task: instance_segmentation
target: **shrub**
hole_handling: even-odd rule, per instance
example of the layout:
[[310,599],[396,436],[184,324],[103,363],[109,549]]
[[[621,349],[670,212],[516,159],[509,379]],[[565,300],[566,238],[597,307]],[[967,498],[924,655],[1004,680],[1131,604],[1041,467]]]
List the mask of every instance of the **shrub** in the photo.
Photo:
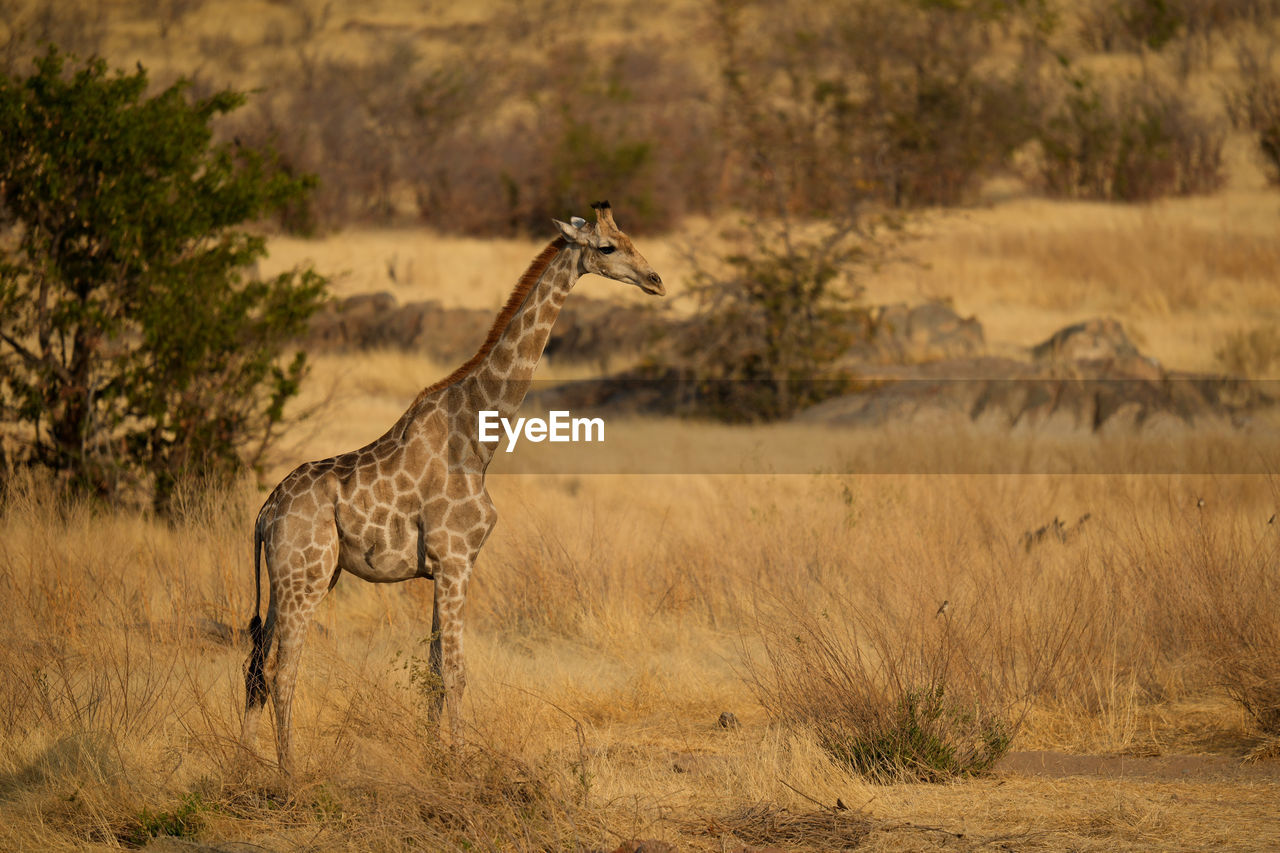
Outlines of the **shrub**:
[[420,67],[417,51],[407,42],[395,42],[368,62],[314,56],[311,52],[306,28],[294,46],[301,61],[278,69],[276,95],[256,101],[252,109],[234,119],[234,133],[239,139],[279,148],[282,161],[295,173],[314,173],[322,176],[308,212],[319,226],[329,228],[360,221],[390,221],[417,205],[431,213],[433,186],[452,165],[440,156],[439,146],[465,117],[474,101],[480,100],[478,75],[453,66]]
[[1227,372],[1235,376],[1254,377],[1266,375],[1273,366],[1280,368],[1280,327],[1272,325],[1259,327],[1248,331],[1240,330],[1230,334],[1221,348],[1215,352],[1215,358]]
[[[585,200],[605,194],[632,212],[629,219],[639,230],[669,227],[688,209],[707,209],[714,140],[699,132],[702,122],[690,90],[689,70],[683,58],[664,54],[660,46],[639,49],[620,46],[607,60],[593,58],[589,47],[571,42],[553,50],[544,62],[533,61],[519,78],[528,88],[517,95],[537,109],[483,127],[485,152],[471,180],[496,185],[480,194],[479,205],[487,222],[508,224],[506,230],[542,234],[549,220],[575,213]],[[461,185],[457,192],[474,194],[474,187]],[[459,156],[470,159],[463,146],[459,146]]]
[[1001,165],[1031,134],[1030,109],[1026,93],[1017,82],[990,77],[928,73],[917,69],[911,78],[900,81],[876,127],[881,156],[876,174],[894,205],[944,205],[961,203],[979,179]]
[[1275,582],[1275,569],[1280,557],[1273,523],[1258,521],[1260,532],[1248,535],[1238,529],[1220,530],[1201,521],[1188,531],[1182,550],[1190,584],[1197,594],[1189,614],[1192,631],[1209,661],[1209,670],[1228,695],[1237,702],[1264,735],[1280,735],[1280,593]]
[[[963,201],[979,179],[1003,164],[1031,135],[1035,83],[1050,19],[1038,4],[922,3],[860,3],[840,31],[840,45],[854,65],[854,89],[866,92],[863,102],[848,111],[859,138],[859,156],[870,177],[895,205],[955,204]],[[1022,54],[1016,71],[989,63],[992,23],[1021,40]]]
[[699,389],[702,413],[733,421],[767,420],[790,417],[797,410],[846,389],[847,383],[831,366],[849,347],[855,325],[852,311],[858,292],[851,271],[871,242],[860,237],[852,223],[827,225],[820,233],[799,233],[787,220],[771,225],[755,220],[734,235],[741,249],[724,257],[721,269],[697,269],[689,288],[696,305],[696,316],[683,328],[677,349],[680,366],[689,371]]
[[1275,655],[1280,651],[1280,637],[1276,634],[1273,624],[1266,648],[1259,650],[1241,650],[1220,660],[1218,664],[1219,677],[1228,695],[1240,705],[1261,732],[1268,735],[1280,735],[1280,668],[1277,664]]
[[1087,74],[1075,74],[1068,79],[1068,90],[1059,107],[1049,112],[1037,134],[1043,151],[1039,174],[1049,192],[1058,196],[1121,201],[1144,201],[1167,195],[1185,195],[1210,192],[1223,184],[1222,149],[1224,134],[1208,120],[1192,111],[1188,97],[1170,86],[1148,79],[1131,80],[1109,89],[1100,88]]
[[1066,624],[1045,627],[1043,637],[1024,636],[991,619],[924,613],[890,615],[878,605],[873,612],[839,599],[820,612],[789,613],[769,621],[785,626],[766,633],[765,661],[750,663],[749,679],[766,710],[779,722],[806,726],[831,756],[874,781],[939,781],[986,771],[1009,749],[1033,694],[1042,687],[1063,648]]
[[390,41],[366,60],[323,56],[315,38],[326,22],[313,16],[284,44],[300,61],[282,62],[275,71],[275,96],[258,102],[256,114],[242,118],[235,132],[243,139],[272,141],[296,170],[317,173],[322,179],[315,198],[316,219],[327,228],[353,222],[419,221],[446,232],[493,233],[542,233],[551,217],[565,218],[587,200],[607,195],[633,212],[636,227],[668,227],[687,210],[708,210],[713,202],[716,153],[703,86],[685,57],[658,44],[611,48],[607,59],[598,58],[592,46],[574,42],[536,16],[528,30],[512,30],[513,49],[494,56],[491,44],[502,24],[470,34],[465,60],[445,56],[428,60],[407,40]]
[[[671,227],[684,211],[710,209],[718,144],[708,124],[712,115],[703,86],[688,57],[659,41],[618,44],[603,55],[576,36],[559,44],[525,76],[536,83],[522,91],[522,97],[539,106],[537,139],[542,146],[528,169],[522,192],[529,230],[541,232],[549,216],[561,217],[608,187],[608,195],[636,213],[635,225],[643,229]],[[528,136],[510,135],[502,139],[507,151],[529,146]]]
[[980,707],[970,707],[968,702],[959,703],[947,694],[945,683],[910,687],[880,723],[848,733],[824,731],[821,737],[824,748],[836,759],[846,763],[863,775],[886,778],[905,776],[923,781],[936,781],[988,771],[1010,746],[1013,728],[1011,722],[1001,713],[984,713]]
[[309,269],[286,272],[266,281],[247,279],[244,271],[265,255],[265,238],[236,229],[305,198],[311,180],[286,175],[267,151],[211,143],[211,121],[241,105],[243,97],[228,90],[188,103],[182,81],[149,98],[146,71],[108,76],[105,63],[93,60],[68,75],[64,56],[51,47],[27,79],[0,76],[0,199],[11,236],[0,259],[0,400],[26,428],[23,461],[63,473],[74,489],[102,496],[126,496],[135,485],[150,488],[156,508],[164,509],[178,481],[202,475],[223,482],[260,458],[282,428],[284,403],[296,393],[306,365],[301,353],[282,363],[281,351],[319,305],[326,282]]
[[1118,6],[1121,24],[1129,37],[1134,41],[1154,50],[1159,50],[1171,41],[1187,24],[1186,11],[1178,0],[1128,0]]
[[201,831],[205,823],[202,813],[206,808],[199,793],[192,793],[183,798],[178,806],[171,811],[153,812],[146,808],[142,810],[136,821],[136,825],[121,834],[120,840],[128,845],[142,847],[154,838],[169,837],[186,839],[194,837]]
[[[931,2],[885,3],[874,0],[845,0],[780,20],[761,7],[724,0],[716,5],[720,60],[725,84],[725,133],[738,173],[733,176],[741,198],[752,202],[751,181],[765,182],[764,204],[772,215],[780,203],[793,212],[837,214],[859,199],[878,197],[897,206],[961,202],[979,179],[1001,164],[1031,133],[1029,106],[1049,19],[1039,3],[1011,4]],[[1019,38],[1024,49],[1017,71],[989,62],[992,24]],[[769,15],[767,25],[750,15]]]
[[1280,4],[1273,0],[1092,0],[1078,12],[1078,30],[1082,41],[1089,50],[1104,52],[1133,51],[1145,48],[1159,51],[1182,36],[1208,43],[1215,34],[1239,24],[1259,24],[1274,17],[1280,10]]
[[111,24],[107,4],[80,4],[73,14],[69,14],[66,5],[58,0],[37,0],[31,3],[20,0],[6,0],[0,3],[0,18],[5,24],[0,36],[0,72],[13,74],[21,64],[34,59],[43,44],[57,44],[67,51],[84,56],[101,54]]
[[1267,167],[1269,180],[1274,184],[1280,184],[1280,74],[1273,66],[1270,55],[1263,56],[1243,42],[1237,50],[1236,58],[1240,74],[1240,83],[1234,88],[1226,92],[1226,103],[1228,112],[1235,127],[1255,133],[1259,151]]

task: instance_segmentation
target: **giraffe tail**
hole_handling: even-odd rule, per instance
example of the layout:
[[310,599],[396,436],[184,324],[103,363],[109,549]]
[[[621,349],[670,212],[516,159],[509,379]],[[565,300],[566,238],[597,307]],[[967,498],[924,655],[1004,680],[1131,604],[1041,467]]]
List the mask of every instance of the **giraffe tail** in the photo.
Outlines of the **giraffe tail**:
[[246,690],[246,708],[263,706],[267,698],[267,689],[265,677],[265,664],[267,640],[266,633],[260,614],[261,600],[261,567],[263,538],[260,521],[255,524],[253,546],[255,570],[255,610],[248,627],[248,631],[252,645],[251,653],[247,664],[245,680]]

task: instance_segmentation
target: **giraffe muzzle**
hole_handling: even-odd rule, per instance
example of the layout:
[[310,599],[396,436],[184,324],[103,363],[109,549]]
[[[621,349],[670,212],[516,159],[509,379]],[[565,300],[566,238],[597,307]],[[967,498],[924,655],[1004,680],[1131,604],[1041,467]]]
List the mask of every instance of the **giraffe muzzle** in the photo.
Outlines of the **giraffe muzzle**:
[[666,292],[665,287],[660,276],[655,272],[651,272],[640,282],[640,286],[643,291],[650,294],[660,296],[665,296]]

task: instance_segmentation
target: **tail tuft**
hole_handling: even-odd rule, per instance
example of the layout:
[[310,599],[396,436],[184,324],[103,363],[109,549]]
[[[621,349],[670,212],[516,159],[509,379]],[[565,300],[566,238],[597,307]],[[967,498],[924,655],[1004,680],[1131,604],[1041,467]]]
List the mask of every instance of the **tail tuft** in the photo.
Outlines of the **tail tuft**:
[[249,623],[248,630],[252,644],[252,650],[247,666],[245,679],[246,691],[246,707],[251,708],[264,705],[267,698],[267,689],[264,671],[266,653],[265,634],[260,616],[256,613]]

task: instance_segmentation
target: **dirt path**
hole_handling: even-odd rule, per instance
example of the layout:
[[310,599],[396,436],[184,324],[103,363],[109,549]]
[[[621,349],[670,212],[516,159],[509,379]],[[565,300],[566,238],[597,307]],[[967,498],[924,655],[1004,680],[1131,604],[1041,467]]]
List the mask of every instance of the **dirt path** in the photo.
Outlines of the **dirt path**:
[[1280,761],[1266,761],[1243,763],[1240,759],[1224,756],[1202,755],[1171,755],[1152,757],[1120,755],[1074,755],[1052,751],[1042,750],[1009,753],[995,766],[998,772],[1057,778],[1076,776],[1092,776],[1108,778],[1146,778],[1154,780],[1174,780],[1205,781],[1216,780],[1269,781],[1280,780]]

